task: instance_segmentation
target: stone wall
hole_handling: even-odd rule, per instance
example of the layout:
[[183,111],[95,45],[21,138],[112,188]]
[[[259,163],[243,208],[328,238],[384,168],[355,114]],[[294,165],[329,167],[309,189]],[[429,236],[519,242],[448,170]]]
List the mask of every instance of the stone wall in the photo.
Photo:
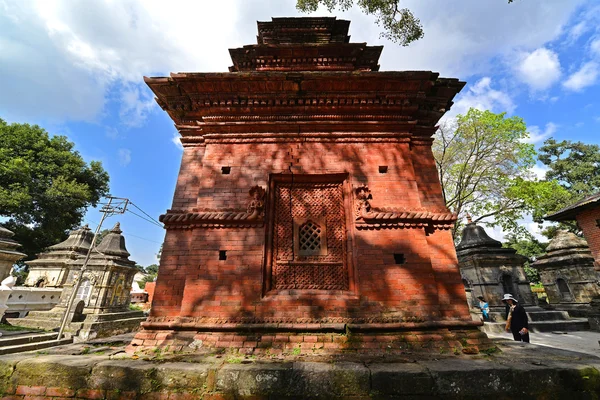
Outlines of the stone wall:
[[54,288],[42,288],[20,287],[13,287],[7,303],[8,307],[7,314],[19,313],[19,317],[24,317],[29,311],[46,311],[52,309],[59,301],[61,295],[62,289]]

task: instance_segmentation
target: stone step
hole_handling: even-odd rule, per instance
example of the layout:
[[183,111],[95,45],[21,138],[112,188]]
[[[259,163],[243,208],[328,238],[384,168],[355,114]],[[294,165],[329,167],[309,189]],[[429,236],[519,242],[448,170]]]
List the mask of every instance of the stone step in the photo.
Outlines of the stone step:
[[[570,319],[566,321],[529,321],[529,328],[531,332],[571,331],[585,331],[590,329],[589,323],[587,319]],[[499,333],[505,331],[505,322],[485,322],[481,329],[483,332],[490,333]]]
[[0,348],[11,346],[33,343],[52,340],[56,338],[58,334],[56,332],[44,333],[31,332],[29,333],[25,333],[21,335],[6,337],[0,337]]
[[[571,319],[571,317],[567,311],[558,311],[555,310],[551,311],[539,311],[527,312],[528,317],[530,321],[567,321]],[[491,312],[490,315],[493,321],[498,322],[505,322],[505,312]]]
[[70,338],[64,338],[60,340],[50,340],[38,342],[22,344],[0,347],[0,355],[18,353],[43,349],[72,343],[74,339]]

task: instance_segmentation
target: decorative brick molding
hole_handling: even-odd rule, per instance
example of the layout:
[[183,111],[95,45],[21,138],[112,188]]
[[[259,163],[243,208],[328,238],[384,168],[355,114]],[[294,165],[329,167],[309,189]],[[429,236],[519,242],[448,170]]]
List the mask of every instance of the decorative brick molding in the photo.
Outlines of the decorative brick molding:
[[249,192],[250,200],[246,211],[230,209],[218,210],[201,210],[189,212],[182,210],[170,210],[165,214],[160,216],[159,220],[164,223],[167,229],[213,228],[231,228],[229,227],[244,228],[261,226],[264,222],[264,205],[265,189],[260,186],[253,186]]
[[411,210],[388,208],[373,208],[368,201],[373,199],[371,192],[367,186],[363,185],[355,189],[356,209],[356,229],[387,229],[410,228],[424,228],[432,230],[437,229],[448,230],[452,228],[457,219],[456,215],[445,210],[434,212],[425,209],[419,210]]
[[313,318],[300,318],[296,319],[276,317],[270,318],[228,318],[188,317],[150,317],[141,324],[145,330],[166,330],[170,329],[189,330],[200,332],[221,331],[246,331],[264,333],[272,331],[301,332],[318,331],[345,332],[347,328],[356,331],[400,331],[426,329],[459,328],[474,327],[482,325],[477,321],[426,321],[416,316],[403,317],[345,318],[341,317]]

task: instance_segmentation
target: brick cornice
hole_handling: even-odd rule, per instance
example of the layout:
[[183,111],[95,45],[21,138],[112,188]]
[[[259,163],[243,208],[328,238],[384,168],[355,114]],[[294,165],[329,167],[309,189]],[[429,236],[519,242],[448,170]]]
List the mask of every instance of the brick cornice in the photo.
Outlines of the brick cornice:
[[184,137],[189,131],[180,127],[196,126],[202,133],[245,132],[270,132],[298,130],[297,125],[305,132],[345,132],[358,131],[367,133],[409,131],[417,135],[431,136],[439,119],[452,105],[451,100],[465,84],[455,79],[440,79],[436,72],[272,72],[192,74],[173,74],[168,78],[144,78],[157,97],[157,101],[169,114]]
[[373,198],[371,192],[367,186],[363,185],[354,190],[356,202],[355,219],[355,225],[358,230],[413,228],[425,228],[429,230],[441,229],[446,230],[451,229],[458,217],[446,209],[435,210],[419,209],[385,208],[376,208],[371,206],[370,201]]
[[166,229],[216,228],[224,228],[231,227],[244,228],[261,226],[264,222],[264,211],[265,189],[260,186],[254,186],[249,191],[249,200],[246,210],[226,209],[215,210],[207,209],[181,210],[168,210],[167,213],[160,216],[159,221],[163,223]]

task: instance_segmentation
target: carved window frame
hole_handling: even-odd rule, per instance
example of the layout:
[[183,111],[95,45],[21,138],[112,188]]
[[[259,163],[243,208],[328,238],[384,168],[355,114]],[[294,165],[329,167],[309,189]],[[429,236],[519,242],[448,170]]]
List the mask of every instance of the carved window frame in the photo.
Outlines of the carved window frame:
[[312,183],[341,183],[342,185],[345,214],[346,244],[346,255],[345,262],[347,270],[349,287],[347,291],[351,293],[357,293],[358,284],[356,280],[357,275],[356,264],[356,248],[352,245],[355,241],[354,232],[354,215],[352,203],[353,194],[352,187],[349,181],[349,175],[346,171],[341,173],[317,174],[269,174],[269,184],[266,196],[265,213],[265,234],[266,238],[265,243],[263,275],[263,296],[276,295],[279,291],[271,286],[272,282],[273,262],[273,234],[275,214],[275,189],[277,184],[295,182],[299,183],[303,182]]
[[[294,251],[297,254],[302,257],[327,255],[327,227],[325,218],[321,217],[314,217],[310,216],[305,218],[294,218],[293,223]],[[319,237],[320,249],[313,251],[301,249],[301,227],[310,222],[316,224],[320,229]]]

